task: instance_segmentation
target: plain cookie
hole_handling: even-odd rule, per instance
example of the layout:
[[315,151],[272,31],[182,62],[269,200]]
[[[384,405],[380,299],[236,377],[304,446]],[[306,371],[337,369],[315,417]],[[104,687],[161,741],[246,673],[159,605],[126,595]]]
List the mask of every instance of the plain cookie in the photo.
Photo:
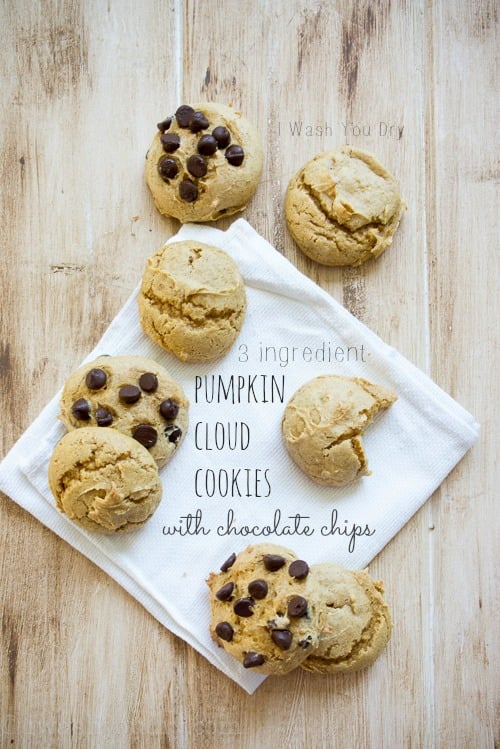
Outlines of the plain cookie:
[[210,575],[207,581],[210,591],[211,614],[210,631],[213,639],[247,668],[266,674],[284,674],[301,664],[312,650],[318,646],[322,622],[318,604],[312,599],[308,578],[309,566],[290,550],[274,544],[259,544],[248,547],[238,555],[234,554],[221,566],[221,571]]
[[144,332],[158,344],[184,362],[201,362],[219,358],[228,352],[238,336],[244,321],[247,303],[244,283],[237,266],[230,256],[221,249],[206,244],[193,241],[182,241],[166,245],[148,259],[142,282],[138,301],[140,322]]
[[309,577],[316,599],[324,609],[325,617],[317,649],[300,665],[304,670],[322,673],[351,672],[370,666],[378,657],[390,639],[392,628],[391,616],[388,607],[383,598],[383,584],[379,581],[374,581],[366,571],[352,571],[344,569],[333,563],[324,563],[311,566]]
[[68,430],[91,426],[112,427],[135,439],[147,448],[159,467],[164,466],[174,454],[182,442],[188,427],[189,403],[180,384],[175,381],[166,370],[153,360],[145,357],[130,355],[118,356],[101,356],[77,369],[68,379],[64,386],[60,403],[60,419]]
[[292,236],[303,252],[316,262],[329,266],[356,266],[379,256],[391,244],[402,214],[406,207],[401,198],[396,180],[371,154],[345,145],[342,149],[322,152],[306,163],[290,181],[285,198],[285,210],[287,225]]
[[326,486],[342,487],[369,473],[361,436],[365,429],[379,411],[388,408],[398,398],[393,391],[360,378],[352,378],[335,375],[323,375],[312,379],[298,389],[286,405],[282,421],[282,437],[287,450],[294,462],[316,483]]
[[255,192],[261,175],[263,163],[263,151],[260,138],[254,126],[235,109],[216,103],[205,103],[192,106],[181,105],[173,115],[157,124],[158,129],[146,157],[146,181],[158,210],[164,215],[176,218],[182,223],[214,221],[224,216],[228,216],[244,209]]
[[132,438],[110,428],[88,427],[68,432],[57,444],[50,459],[48,473],[49,485],[59,509],[74,522],[88,530],[111,534],[135,530],[148,521],[160,503],[162,495],[162,487],[156,463],[146,448]]

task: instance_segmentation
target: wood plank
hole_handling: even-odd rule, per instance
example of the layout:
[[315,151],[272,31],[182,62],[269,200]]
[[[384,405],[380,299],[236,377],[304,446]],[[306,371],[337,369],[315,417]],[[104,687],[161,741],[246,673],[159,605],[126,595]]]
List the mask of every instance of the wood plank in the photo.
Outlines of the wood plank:
[[433,175],[434,195],[428,195],[436,215],[430,239],[430,266],[432,366],[433,377],[482,421],[480,441],[435,494],[432,504],[434,531],[433,572],[434,576],[435,746],[494,746],[498,724],[494,721],[498,700],[498,639],[494,637],[499,600],[494,574],[498,545],[498,425],[491,415],[490,404],[499,400],[498,359],[498,252],[497,147],[495,85],[496,21],[494,3],[483,2],[473,6],[440,2],[433,8],[432,25],[434,32],[434,103],[429,167]]
[[[2,28],[6,31],[0,53],[5,84],[2,113],[2,215],[7,219],[2,233],[2,402],[10,429],[2,430],[2,448],[5,453],[63,381],[95,344],[142,274],[144,261],[171,233],[170,223],[156,213],[143,182],[144,157],[152,137],[158,102],[164,94],[165,78],[157,70],[176,71],[175,47],[163,42],[171,37],[175,41],[178,13],[173,2],[162,5],[162,25],[158,28],[158,6],[149,2],[136,14],[136,5],[130,2],[2,3]],[[165,734],[164,693],[168,698],[168,712],[181,714],[182,679],[175,679],[186,647],[162,628],[104,574],[5,498],[1,504],[2,567],[9,583],[2,587],[3,643],[0,745],[79,746],[123,746],[129,736],[129,716],[133,718],[134,705],[141,705],[143,684],[147,723],[158,737]],[[163,673],[152,668],[160,654],[162,662],[177,664]],[[141,715],[130,722],[135,731],[141,730]],[[178,726],[167,728],[174,743]],[[148,40],[158,39],[154,55]]]

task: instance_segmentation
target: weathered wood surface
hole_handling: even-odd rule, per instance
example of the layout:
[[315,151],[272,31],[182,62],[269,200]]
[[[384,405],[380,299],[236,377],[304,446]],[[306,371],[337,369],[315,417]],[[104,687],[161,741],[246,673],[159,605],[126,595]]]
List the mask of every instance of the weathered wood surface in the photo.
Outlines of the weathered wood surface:
[[[2,646],[1,650],[0,747],[221,747],[349,748],[354,747],[493,747],[496,733],[498,650],[495,627],[498,596],[495,575],[498,428],[492,403],[498,402],[497,352],[498,304],[495,97],[496,7],[493,1],[348,2],[288,0],[247,3],[236,0],[119,2],[2,0],[0,6],[2,99],[1,118],[1,350],[2,456],[98,339],[141,276],[144,261],[178,226],[156,213],[142,180],[144,157],[157,120],[182,102],[209,99],[234,103],[258,125],[267,146],[263,179],[245,217],[294,263],[473,412],[482,425],[480,440],[422,509],[372,563],[372,573],[385,579],[396,628],[387,653],[368,671],[342,678],[320,678],[300,672],[269,680],[250,698],[194,651],[163,628],[107,576],[3,495],[0,502]],[[377,262],[355,270],[322,269],[299,253],[286,231],[282,203],[287,181],[299,165],[320,150],[348,142],[372,151],[398,176],[408,208],[392,248]]]

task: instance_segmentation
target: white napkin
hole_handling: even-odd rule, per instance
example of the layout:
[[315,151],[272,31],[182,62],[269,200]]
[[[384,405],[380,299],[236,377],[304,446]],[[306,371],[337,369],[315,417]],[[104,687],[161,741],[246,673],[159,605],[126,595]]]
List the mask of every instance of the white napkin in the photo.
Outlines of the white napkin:
[[[47,465],[54,446],[65,430],[57,420],[59,392],[9,452],[0,466],[0,489],[113,577],[155,617],[251,694],[265,678],[244,668],[211,641],[208,632],[209,610],[205,580],[210,571],[217,571],[226,558],[253,542],[272,541],[289,547],[311,564],[330,560],[351,568],[364,568],[430,496],[477,438],[479,428],[472,416],[406,359],[387,345],[283,257],[241,218],[225,232],[201,225],[186,225],[170,240],[195,239],[221,247],[234,258],[245,280],[249,305],[241,334],[227,357],[210,364],[182,364],[142,334],[137,315],[137,287],[87,360],[102,354],[140,354],[159,360],[183,386],[190,401],[190,429],[179,451],[161,472],[165,497],[153,518],[136,533],[111,538],[88,533],[70,522],[56,508],[47,483]],[[368,428],[363,441],[372,473],[350,488],[334,489],[314,485],[293,463],[282,445],[280,423],[286,402],[300,385],[322,372],[362,377],[395,390],[399,399]]]

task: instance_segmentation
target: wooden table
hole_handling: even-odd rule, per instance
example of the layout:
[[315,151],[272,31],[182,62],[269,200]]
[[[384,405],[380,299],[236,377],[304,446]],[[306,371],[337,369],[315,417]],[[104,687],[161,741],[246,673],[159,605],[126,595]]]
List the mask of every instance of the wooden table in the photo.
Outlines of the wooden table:
[[[387,651],[371,669],[341,678],[315,676],[301,671],[267,680],[252,698],[161,625],[105,574],[3,495],[0,501],[2,638],[1,661],[0,740],[1,747],[192,748],[393,749],[401,747],[486,748],[494,745],[498,662],[495,623],[499,595],[494,573],[498,487],[495,458],[498,430],[493,407],[498,398],[498,257],[495,200],[495,2],[423,2],[272,1],[90,0],[1,0],[1,182],[2,207],[1,348],[2,455],[6,453],[69,374],[95,344],[142,275],[144,262],[179,226],[157,214],[143,181],[144,158],[157,122],[180,103],[208,100],[232,103],[257,124],[265,142],[266,160],[262,181],[244,217],[302,270],[472,412],[482,426],[480,439],[433,496],[373,562],[371,572],[385,580],[396,628]],[[282,201],[289,177],[312,154],[347,143],[372,151],[399,179],[408,209],[391,249],[377,261],[355,269],[323,268],[303,257],[286,231]]]

